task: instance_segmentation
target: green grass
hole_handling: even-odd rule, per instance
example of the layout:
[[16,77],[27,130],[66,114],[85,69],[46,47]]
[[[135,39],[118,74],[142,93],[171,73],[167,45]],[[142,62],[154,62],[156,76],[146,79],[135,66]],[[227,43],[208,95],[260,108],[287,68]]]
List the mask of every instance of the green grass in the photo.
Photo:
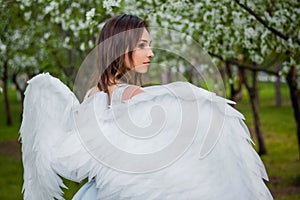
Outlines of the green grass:
[[21,188],[22,190],[22,170],[21,163],[20,159],[7,155],[0,155],[0,170],[1,168],[0,174],[1,178],[0,183],[0,199],[6,200],[13,199],[22,199]]
[[11,199],[22,199],[21,188],[22,190],[22,166],[21,161],[20,150],[15,146],[9,145],[12,143],[17,144],[18,138],[18,132],[20,124],[20,104],[17,98],[16,92],[11,90],[9,94],[11,114],[12,114],[13,126],[6,126],[6,122],[4,106],[3,93],[0,94],[0,113],[2,113],[0,116],[0,178],[1,176],[0,183],[0,199],[6,200]]
[[[283,107],[276,107],[274,99],[274,88],[273,83],[260,83],[259,89],[260,99],[260,114],[263,131],[264,131],[268,154],[262,157],[269,175],[270,181],[267,183],[275,199],[284,200],[293,200],[300,199],[300,164],[297,143],[295,126],[292,109],[290,103],[288,89],[286,85],[282,85]],[[0,129],[0,200],[10,200],[22,199],[21,189],[22,185],[22,174],[23,172],[19,146],[17,144],[18,136],[18,132],[20,124],[20,103],[17,99],[15,91],[10,90],[10,96],[11,108],[13,116],[13,126],[8,128],[5,124],[4,106],[3,99],[3,94],[0,94],[0,114]],[[252,115],[250,106],[246,92],[241,102],[238,102],[238,109],[246,116],[246,122],[250,129],[253,129]],[[81,185],[66,180],[66,185],[71,189],[65,191],[65,198],[70,199]]]
[[[21,113],[21,105],[18,99],[16,91],[14,89],[10,89],[9,95],[11,112],[12,116],[13,126],[6,126],[6,122],[4,106],[3,94],[0,92],[0,113],[2,113],[0,116],[0,178],[0,200],[12,200],[23,199],[22,192],[23,172],[21,156],[20,144],[18,140],[19,138],[20,119]],[[66,186],[70,188],[69,190],[65,190],[65,199],[71,199],[72,197],[84,182],[80,184],[76,183],[66,180],[65,182]]]
[[[293,200],[300,199],[300,163],[299,156],[296,133],[296,127],[289,97],[289,92],[287,87],[284,83],[282,86],[282,106],[280,107],[275,106],[275,100],[274,83],[260,83],[259,87],[260,105],[259,110],[262,127],[265,136],[265,140],[268,152],[268,155],[261,156],[264,162],[269,176],[270,181],[267,183],[275,199],[288,200]],[[249,127],[253,131],[253,121],[251,109],[247,94],[244,89],[244,94],[241,102],[238,103],[238,109],[246,116],[246,123]],[[254,141],[256,141],[255,136],[254,137]]]

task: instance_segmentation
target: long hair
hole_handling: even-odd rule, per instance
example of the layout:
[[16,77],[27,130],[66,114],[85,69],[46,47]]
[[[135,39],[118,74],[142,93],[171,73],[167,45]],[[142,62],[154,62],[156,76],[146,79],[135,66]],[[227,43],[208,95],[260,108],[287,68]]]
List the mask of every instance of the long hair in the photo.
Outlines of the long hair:
[[108,93],[108,86],[116,84],[116,81],[122,79],[125,74],[130,70],[130,66],[126,66],[125,62],[125,58],[126,54],[127,54],[130,65],[133,65],[133,61],[132,57],[133,51],[141,37],[144,29],[147,28],[146,22],[136,16],[124,14],[112,18],[108,20],[101,31],[97,42],[98,48],[98,63],[100,70],[99,80],[98,85],[99,90]]

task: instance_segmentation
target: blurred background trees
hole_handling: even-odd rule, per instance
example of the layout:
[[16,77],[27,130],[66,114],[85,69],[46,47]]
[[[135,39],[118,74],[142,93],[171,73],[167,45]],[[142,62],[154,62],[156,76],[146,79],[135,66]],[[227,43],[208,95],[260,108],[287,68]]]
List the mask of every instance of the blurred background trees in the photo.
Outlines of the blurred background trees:
[[[24,0],[0,0],[1,31],[0,36],[0,70],[5,106],[7,125],[12,124],[9,102],[7,95],[7,86],[14,83],[23,100],[23,93],[28,79],[40,72],[49,72],[71,86],[75,78],[77,71],[88,52],[95,46],[97,36],[106,20],[112,16],[123,13],[134,14],[146,19],[149,26],[169,28],[190,36],[205,50],[210,54],[221,73],[230,98],[236,101],[242,98],[242,86],[246,87],[253,114],[255,133],[258,141],[260,154],[267,154],[259,112],[258,77],[274,77],[274,87],[278,93],[274,99],[280,107],[280,83],[285,80],[289,85],[291,103],[294,113],[299,145],[300,147],[300,98],[299,83],[300,61],[300,8],[299,1],[294,0],[286,1],[263,0],[243,1],[236,0],[234,1],[226,0],[218,2],[208,0],[202,1],[182,0],[184,1],[143,0],[139,1],[119,0],[96,1],[92,0],[83,1],[59,0],[38,0],[34,1]],[[170,74],[173,68],[178,72],[179,64],[173,56],[169,56],[174,66],[163,72],[163,77],[172,82]],[[192,67],[181,65],[181,71],[189,82],[195,80]]]
[[[266,0],[226,0],[220,1],[202,0],[198,1],[188,0],[98,0],[0,0],[0,103],[0,118],[0,174],[2,178],[0,182],[0,199],[21,199],[22,171],[19,145],[17,141],[20,122],[19,114],[22,109],[23,96],[27,80],[40,72],[50,72],[72,88],[75,77],[84,59],[95,46],[97,37],[106,20],[115,15],[125,13],[137,15],[147,20],[149,26],[162,28],[161,36],[166,35],[170,37],[167,41],[162,41],[163,37],[153,38],[153,50],[155,55],[149,72],[158,74],[162,84],[182,78],[199,86],[206,87],[199,79],[199,71],[195,70],[196,60],[185,61],[180,54],[176,54],[171,43],[181,44],[180,49],[194,55],[198,53],[188,42],[190,37],[203,48],[211,57],[223,79],[227,97],[238,102],[237,106],[246,116],[246,122],[257,143],[256,149],[261,154],[270,153],[262,157],[270,177],[268,185],[276,199],[299,199],[300,176],[299,171],[299,160],[296,147],[299,143],[300,77],[299,43],[300,37],[300,2],[295,0],[284,1]],[[67,200],[71,198],[78,189],[78,185],[70,183],[71,189],[66,192]],[[171,34],[172,30],[182,35]],[[163,49],[155,48],[164,45]]]

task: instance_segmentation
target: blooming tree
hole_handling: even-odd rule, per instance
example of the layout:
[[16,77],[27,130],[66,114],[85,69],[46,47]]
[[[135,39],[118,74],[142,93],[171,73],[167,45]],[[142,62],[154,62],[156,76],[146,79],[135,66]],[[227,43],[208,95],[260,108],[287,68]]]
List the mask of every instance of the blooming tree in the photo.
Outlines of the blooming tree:
[[[8,58],[10,67],[14,65],[16,69],[31,69],[27,72],[49,71],[70,83],[87,52],[95,46],[95,41],[106,19],[118,14],[125,13],[137,15],[146,19],[149,25],[173,29],[191,37],[201,45],[210,54],[217,65],[222,67],[226,63],[227,70],[237,68],[242,72],[244,80],[250,75],[245,70],[250,70],[252,79],[256,80],[257,72],[261,71],[278,76],[284,76],[288,81],[291,91],[291,97],[298,127],[297,131],[300,139],[299,126],[300,122],[299,115],[300,109],[299,84],[300,58],[299,54],[300,42],[300,12],[298,0],[280,1],[264,0],[260,1],[230,0],[219,1],[207,0],[196,1],[190,0],[172,0],[168,1],[156,0],[143,0],[139,1],[127,0],[118,0],[88,1],[54,0],[49,1],[43,0],[18,0],[13,2],[1,0],[1,10],[12,9],[9,26],[1,25],[2,31],[0,41],[1,56]],[[255,98],[256,85],[246,85],[250,94]],[[258,112],[256,103],[251,101],[256,118]],[[229,82],[236,82],[235,76],[229,76]],[[2,72],[5,59],[0,59]],[[188,44],[181,46],[189,52]],[[187,66],[183,71],[188,71]],[[261,154],[265,151],[262,147]],[[258,127],[256,131],[261,131]],[[5,53],[9,50],[10,54]]]

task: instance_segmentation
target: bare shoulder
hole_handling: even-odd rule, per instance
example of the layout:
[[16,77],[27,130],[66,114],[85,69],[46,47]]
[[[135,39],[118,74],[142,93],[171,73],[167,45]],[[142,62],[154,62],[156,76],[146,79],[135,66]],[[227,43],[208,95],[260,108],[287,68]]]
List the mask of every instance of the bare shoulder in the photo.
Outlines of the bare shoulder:
[[100,91],[98,87],[94,87],[94,89],[93,87],[88,95],[88,97],[90,97],[94,95],[96,93]]
[[128,100],[128,99],[132,98],[132,97],[144,92],[141,88],[141,87],[133,85],[129,86],[124,90],[122,97],[122,101]]

